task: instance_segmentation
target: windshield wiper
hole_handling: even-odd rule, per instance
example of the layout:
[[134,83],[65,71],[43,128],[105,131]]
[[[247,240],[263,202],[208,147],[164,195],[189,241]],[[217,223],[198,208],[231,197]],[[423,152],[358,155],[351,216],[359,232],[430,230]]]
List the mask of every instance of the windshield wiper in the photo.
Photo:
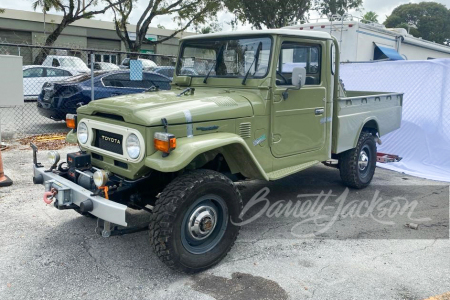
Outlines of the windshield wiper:
[[[262,49],[262,43],[261,41],[258,45],[254,58],[254,59],[251,64],[242,82],[242,85],[245,85],[246,83],[247,78],[249,75],[251,69],[254,64],[255,64],[255,74],[257,70],[256,71],[257,64],[259,57],[260,52]],[[256,65],[255,63],[256,61]]]
[[219,50],[219,51],[214,62],[212,67],[210,69],[203,81],[203,83],[207,84],[207,79],[209,78],[210,74],[215,67],[217,63],[217,61],[222,54],[225,45],[223,44]]

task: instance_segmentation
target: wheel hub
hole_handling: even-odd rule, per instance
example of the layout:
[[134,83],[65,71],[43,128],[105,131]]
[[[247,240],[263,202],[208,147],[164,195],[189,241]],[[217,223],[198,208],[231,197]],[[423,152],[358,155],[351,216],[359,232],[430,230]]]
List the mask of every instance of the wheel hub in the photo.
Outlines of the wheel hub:
[[369,157],[366,151],[364,150],[362,150],[359,157],[358,164],[360,171],[364,171],[367,167],[369,162]]
[[216,210],[212,207],[203,205],[194,210],[190,216],[189,221],[187,225],[187,230],[189,234],[193,239],[198,240],[202,240],[206,238],[213,232],[216,225],[217,218],[217,214]]

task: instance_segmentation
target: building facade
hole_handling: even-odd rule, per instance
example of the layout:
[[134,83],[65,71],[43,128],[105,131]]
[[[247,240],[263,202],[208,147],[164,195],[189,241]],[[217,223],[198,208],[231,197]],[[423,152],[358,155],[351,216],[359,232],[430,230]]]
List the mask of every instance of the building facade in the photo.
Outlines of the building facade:
[[[125,56],[114,53],[108,53],[108,51],[125,51],[127,50],[124,44],[117,35],[114,23],[90,19],[81,19],[66,27],[56,41],[53,46],[75,49],[90,49],[107,50],[103,52],[95,55],[95,61],[111,62],[118,65]],[[0,14],[0,43],[6,43],[36,45],[43,45],[47,36],[52,32],[61,21],[62,17],[58,15],[50,14],[45,14],[45,23],[43,13],[6,9],[4,13]],[[172,56],[177,56],[179,41],[182,37],[195,34],[196,33],[184,32],[178,34],[174,37],[160,44],[154,45],[143,43],[141,51],[143,55],[158,54]],[[146,39],[153,41],[161,39],[173,34],[173,30],[150,27],[146,36]],[[9,54],[20,55],[24,57],[24,64],[31,64],[35,54],[31,51],[23,51],[14,48],[8,49]],[[135,35],[136,26],[130,25],[128,29],[130,30],[129,35],[131,36]],[[76,50],[64,54],[78,56]]]

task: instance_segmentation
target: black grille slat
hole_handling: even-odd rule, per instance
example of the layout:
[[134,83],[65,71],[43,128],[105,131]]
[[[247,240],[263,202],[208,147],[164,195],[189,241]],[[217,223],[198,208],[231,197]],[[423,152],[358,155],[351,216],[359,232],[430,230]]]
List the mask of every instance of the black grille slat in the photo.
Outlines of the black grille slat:
[[94,143],[94,146],[98,148],[118,154],[123,155],[123,151],[122,144],[123,136],[118,134],[113,133],[101,130],[95,130],[96,132]]

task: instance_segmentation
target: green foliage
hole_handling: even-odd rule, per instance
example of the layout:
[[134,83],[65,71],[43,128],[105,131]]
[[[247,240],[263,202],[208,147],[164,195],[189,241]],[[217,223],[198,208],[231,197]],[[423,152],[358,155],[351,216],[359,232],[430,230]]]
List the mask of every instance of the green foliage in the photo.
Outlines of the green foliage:
[[[112,5],[114,14],[114,19],[116,27],[116,32],[121,40],[124,42],[128,50],[137,53],[139,52],[143,43],[157,44],[167,40],[173,37],[180,32],[185,30],[191,26],[197,27],[212,19],[222,7],[222,2],[214,0],[159,0],[145,1],[144,9],[137,12],[140,16],[136,25],[136,38],[131,39],[127,30],[130,15],[137,0],[127,0],[116,5]],[[173,20],[178,28],[170,36],[154,41],[147,41],[145,38],[147,31],[154,18],[163,15],[174,15]],[[104,0],[111,4],[115,0]]]
[[391,15],[387,17],[384,25],[389,28],[401,27],[406,29],[410,28],[410,34],[417,37],[421,37],[426,40],[433,41],[437,43],[448,43],[450,36],[450,10],[443,5],[435,2],[423,2],[416,4],[413,3],[401,5],[394,9]]
[[38,8],[41,8],[44,13],[48,12],[51,9],[56,9],[54,10],[59,11],[61,10],[60,5],[62,5],[62,1],[56,0],[37,0],[32,3],[32,7],[35,12]]
[[339,14],[339,15],[343,15],[349,11],[350,9],[354,9],[358,11],[362,8],[363,0],[314,0],[314,9],[318,11],[322,15],[327,15],[327,16]]
[[202,34],[207,34],[212,33],[219,32],[223,30],[222,26],[218,23],[217,22],[213,22],[209,24],[200,28],[196,27],[196,32]]
[[364,14],[362,21],[364,23],[378,23],[378,14],[372,11],[370,11]]
[[5,9],[1,9],[0,7],[0,13],[4,13],[5,11]]
[[311,0],[273,0],[269,1],[263,0],[257,0],[253,1],[245,0],[224,0],[225,5],[229,11],[235,14],[236,20],[232,21],[232,26],[236,26],[236,21],[239,21],[243,23],[247,22],[257,29],[270,28],[280,28],[299,21],[303,18],[305,14],[311,7]]

